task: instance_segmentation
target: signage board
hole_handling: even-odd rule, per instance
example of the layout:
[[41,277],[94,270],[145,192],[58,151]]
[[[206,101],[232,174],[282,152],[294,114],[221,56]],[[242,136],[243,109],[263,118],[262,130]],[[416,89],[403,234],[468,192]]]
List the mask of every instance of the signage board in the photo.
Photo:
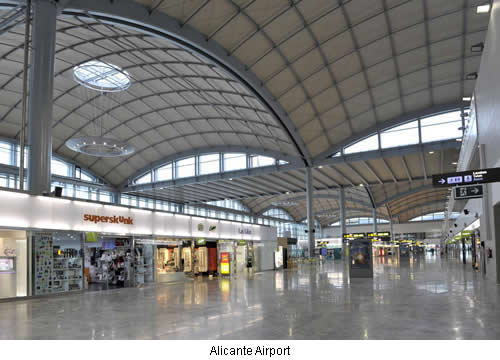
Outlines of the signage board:
[[362,238],[366,237],[366,233],[344,233],[343,236],[344,239],[349,239]]
[[240,246],[246,246],[248,243],[248,241],[246,240],[238,240],[237,244]]
[[500,182],[500,168],[492,168],[488,169],[471,170],[461,172],[449,173],[441,174],[432,176],[433,186],[436,187],[445,187],[461,185],[470,185],[495,182]]
[[467,199],[474,198],[482,198],[483,196],[483,189],[482,185],[478,184],[479,185],[463,186],[459,186],[454,188],[454,196],[455,200]]
[[230,253],[228,252],[221,252],[220,255],[220,268],[221,274],[225,275],[229,275],[230,273]]
[[98,240],[98,234],[95,232],[87,232],[86,235],[86,242],[97,242]]
[[379,232],[375,233],[368,233],[367,236],[370,237],[390,237],[390,232]]

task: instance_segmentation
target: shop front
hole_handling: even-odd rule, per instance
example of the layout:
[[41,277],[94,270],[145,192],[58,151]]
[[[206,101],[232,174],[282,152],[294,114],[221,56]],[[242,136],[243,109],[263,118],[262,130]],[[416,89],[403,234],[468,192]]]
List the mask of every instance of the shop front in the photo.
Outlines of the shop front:
[[226,252],[228,256],[230,274],[247,272],[251,269],[271,270],[272,252],[264,250],[276,248],[276,229],[266,226],[190,216],[97,203],[41,196],[35,196],[13,191],[0,191],[0,195],[3,205],[0,210],[0,298],[46,295],[73,291],[110,289],[133,286],[154,282],[163,282],[183,280],[185,276],[221,274],[220,263],[221,253]]

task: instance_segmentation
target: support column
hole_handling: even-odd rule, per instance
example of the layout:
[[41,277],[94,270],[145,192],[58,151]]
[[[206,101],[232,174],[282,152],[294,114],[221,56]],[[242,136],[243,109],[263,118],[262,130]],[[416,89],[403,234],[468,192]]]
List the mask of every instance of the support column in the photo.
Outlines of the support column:
[[51,0],[33,0],[32,43],[30,74],[29,113],[29,168],[28,175],[29,189],[31,193],[40,195],[44,193],[49,193],[51,188],[52,129],[53,113],[53,88],[57,7]]
[[343,241],[343,234],[347,232],[346,229],[345,208],[345,189],[341,186],[339,193],[340,216],[340,236]]
[[372,209],[373,225],[373,232],[376,233],[377,233],[377,212],[376,214],[377,209],[375,208]]
[[306,169],[306,192],[307,214],[308,240],[309,257],[312,258],[314,254],[315,241],[314,224],[313,198],[314,188],[313,190],[312,170],[309,166]]
[[393,220],[391,215],[390,220],[390,235],[391,233],[390,238],[391,242],[394,242],[394,238],[395,238],[394,234],[393,225]]

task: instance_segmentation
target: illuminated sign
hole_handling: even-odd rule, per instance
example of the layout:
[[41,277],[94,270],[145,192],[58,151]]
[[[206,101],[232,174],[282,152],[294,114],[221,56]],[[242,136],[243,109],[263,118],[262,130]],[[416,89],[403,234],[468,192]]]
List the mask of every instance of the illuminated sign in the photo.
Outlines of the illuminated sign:
[[224,252],[220,253],[220,268],[221,274],[227,275],[230,274],[230,254],[227,252]]
[[368,233],[367,236],[370,237],[390,237],[390,232],[379,232],[375,233]]
[[344,232],[343,237],[347,239],[362,238],[366,237],[366,233],[345,233]]
[[118,216],[102,216],[96,215],[84,214],[83,219],[84,221],[89,222],[94,222],[95,224],[100,223],[125,224],[128,225],[134,225],[133,220],[131,217]]
[[251,229],[245,228],[239,228],[238,230],[240,234],[242,234],[251,235],[252,233]]
[[482,185],[474,185],[472,186],[459,186],[454,188],[454,196],[455,200],[467,199],[474,198],[482,198],[483,196],[483,189]]
[[446,187],[460,185],[471,185],[484,183],[499,182],[500,180],[500,168],[491,168],[489,169],[471,170],[467,171],[435,175],[434,174],[432,178],[434,187]]
[[203,223],[199,223],[197,227],[198,231],[200,231],[200,232],[204,230],[204,225]]

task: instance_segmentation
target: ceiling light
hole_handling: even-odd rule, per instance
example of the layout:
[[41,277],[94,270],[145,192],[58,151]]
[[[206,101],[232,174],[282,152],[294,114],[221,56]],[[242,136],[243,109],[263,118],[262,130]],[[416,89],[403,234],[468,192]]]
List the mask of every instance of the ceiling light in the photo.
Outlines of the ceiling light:
[[471,101],[471,97],[464,97],[461,99],[465,102],[467,102]]
[[490,9],[490,4],[483,4],[485,5],[481,5],[477,6],[477,13],[479,14],[484,13],[488,13]]
[[234,180],[232,179],[234,178],[229,178],[230,181]]
[[471,72],[473,73],[468,73],[465,78],[467,80],[476,80],[478,77],[478,73],[476,72]]
[[105,157],[115,157],[128,155],[135,152],[135,148],[112,138],[87,136],[83,137],[77,137],[69,139],[65,144],[68,148],[76,152],[77,152],[92,156]]
[[320,169],[324,167],[322,166],[317,167]]
[[452,162],[452,165],[457,165],[457,162]]
[[429,151],[429,154],[434,154],[434,151]]
[[457,138],[456,140],[457,142],[461,142],[462,140],[462,138]]
[[360,187],[364,187],[364,184],[359,184]]
[[290,194],[290,191],[287,191],[286,194]]
[[73,67],[73,76],[74,80],[83,86],[90,89],[103,92],[117,92],[127,90],[131,84],[131,79],[129,74],[118,66],[100,61],[92,60],[77,66]]

